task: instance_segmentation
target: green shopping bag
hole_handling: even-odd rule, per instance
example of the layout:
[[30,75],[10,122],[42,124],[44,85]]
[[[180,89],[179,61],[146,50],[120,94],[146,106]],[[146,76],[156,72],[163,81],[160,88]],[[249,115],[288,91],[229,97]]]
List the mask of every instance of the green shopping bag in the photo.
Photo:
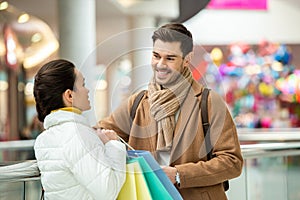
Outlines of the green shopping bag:
[[148,187],[143,173],[139,163],[136,159],[132,159],[134,160],[129,160],[126,165],[126,179],[124,184],[121,189],[120,193],[118,195],[117,200],[152,200],[152,198]]
[[173,199],[160,180],[143,157],[139,156],[141,157],[130,157],[130,161],[128,162],[133,162],[138,161],[138,162],[140,165],[147,183],[149,189],[153,200],[160,200],[162,199],[167,200],[171,200]]
[[149,151],[141,150],[128,150],[127,153],[129,157],[143,157],[145,160],[149,165],[152,170],[159,179],[166,189],[171,196],[173,200],[183,200],[182,196],[181,195],[178,191],[174,185],[170,180],[157,162],[154,158]]
[[[181,196],[175,188],[176,192],[177,193],[173,194],[174,188],[170,187],[170,184],[172,184],[168,179],[168,178],[161,169],[159,165],[154,163],[154,157],[153,160],[149,159],[150,153],[146,151],[137,151],[133,148],[120,137],[118,137],[122,143],[123,142],[130,150],[127,150],[127,164],[134,162],[138,162],[142,170],[144,176],[147,183],[148,188],[150,192],[151,196],[153,200],[162,200],[160,199],[169,200],[182,200]],[[151,162],[153,169],[149,164],[147,160],[146,162],[146,158]],[[145,153],[145,152],[149,153],[147,156],[143,154],[139,155],[139,153]],[[176,198],[172,198],[172,195],[176,196],[174,197]],[[158,173],[154,173],[158,171],[160,172]],[[128,200],[132,200],[129,197]],[[168,180],[163,180],[163,179],[167,179]],[[161,175],[163,174],[164,176]]]

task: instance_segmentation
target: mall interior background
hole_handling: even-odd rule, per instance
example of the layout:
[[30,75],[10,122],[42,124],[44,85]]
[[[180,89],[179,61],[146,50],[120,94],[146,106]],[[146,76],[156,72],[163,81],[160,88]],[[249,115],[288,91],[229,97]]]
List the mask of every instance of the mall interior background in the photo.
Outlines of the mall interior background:
[[[37,69],[48,60],[59,57],[71,59],[79,67],[85,68],[82,63],[91,61],[91,66],[85,67],[92,91],[90,96],[95,104],[95,108],[90,115],[92,123],[111,112],[123,99],[133,92],[145,86],[151,75],[149,51],[151,47],[151,31],[156,27],[165,22],[179,19],[180,13],[180,2],[171,0],[161,3],[157,1],[145,2],[145,5],[126,7],[108,0],[92,1],[87,1],[83,11],[75,12],[81,7],[80,0],[76,3],[66,0],[62,4],[58,1],[15,1],[11,0],[9,5],[15,6],[1,11],[2,16],[1,21],[3,30],[2,41],[2,55],[0,71],[1,88],[0,93],[0,140],[12,140],[33,137],[28,132],[29,125],[35,122],[35,111],[32,90],[33,77]],[[299,18],[299,12],[300,3],[295,0],[267,0],[264,5],[257,4],[257,8],[241,4],[239,8],[232,8],[229,3],[220,8],[217,0],[214,8],[212,2],[207,1],[207,6],[194,16],[183,22],[193,33],[198,50],[193,63],[193,74],[200,81],[205,81],[207,85],[222,94],[230,107],[239,127],[255,128],[260,127],[299,127],[299,108],[298,104],[300,96],[299,81],[299,70],[300,58],[296,55],[300,54],[300,31],[295,20]],[[12,35],[17,47],[10,53],[5,51],[8,35]],[[88,16],[90,25],[83,25],[81,12]],[[17,22],[19,15],[23,14],[23,21],[26,13],[30,16],[27,22]],[[8,57],[15,54],[16,63],[9,63]],[[138,50],[134,50],[135,45],[140,46]],[[137,31],[136,27],[145,31]],[[70,10],[75,10],[73,16]]]
[[[239,130],[242,145],[261,143],[254,140],[259,133],[295,135],[290,141],[300,140],[297,135],[300,121],[300,28],[297,21],[300,17],[300,2],[296,0],[259,0],[227,1],[213,0],[209,1],[177,0],[128,1],[122,0],[50,0],[7,0],[0,3],[0,26],[2,30],[0,37],[0,141],[29,140],[34,139],[42,130],[42,124],[36,120],[35,106],[32,94],[33,76],[44,63],[55,58],[65,58],[73,61],[83,72],[88,82],[93,109],[86,113],[92,125],[99,119],[107,115],[130,94],[145,87],[152,74],[150,65],[151,51],[151,34],[155,28],[167,21],[182,21],[192,33],[195,40],[195,56],[191,67],[195,78],[221,94],[227,102]],[[299,174],[294,172],[299,169],[299,154],[294,152],[295,156],[288,155],[264,158],[252,158],[246,164],[248,175],[243,174],[241,182],[251,181],[251,185],[239,190],[243,195],[255,194],[255,199],[270,199],[267,191],[275,193],[279,199],[300,199],[299,186],[296,181]],[[35,158],[29,153],[8,152],[1,150],[0,161],[23,160]],[[254,134],[252,138],[243,139],[247,134],[242,135],[245,129]],[[265,180],[261,178],[261,173],[270,177]],[[270,189],[263,186],[272,183]],[[274,192],[274,188],[278,188],[279,195]],[[237,187],[239,182],[231,184]],[[280,136],[279,141],[285,141]]]

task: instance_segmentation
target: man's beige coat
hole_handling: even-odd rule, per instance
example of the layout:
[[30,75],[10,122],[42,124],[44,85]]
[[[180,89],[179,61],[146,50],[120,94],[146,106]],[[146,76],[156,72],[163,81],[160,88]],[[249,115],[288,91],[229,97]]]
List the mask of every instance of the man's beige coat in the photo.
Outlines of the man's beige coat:
[[[207,162],[200,108],[200,103],[203,87],[194,81],[190,90],[180,110],[175,129],[173,143],[170,156],[170,166],[175,166],[179,172],[181,184],[177,187],[184,199],[207,200],[223,200],[227,199],[222,186],[222,182],[239,176],[241,173],[243,165],[243,159],[241,153],[240,146],[235,125],[224,101],[219,95],[212,91],[210,91],[208,103],[209,120],[210,124],[211,142],[213,146],[213,153],[217,156]],[[148,94],[147,91],[137,109],[136,115],[131,127],[130,111],[136,95],[133,95],[117,109],[107,118],[99,121],[98,126],[102,128],[115,130],[121,137],[137,150],[149,150],[155,157],[157,134],[157,127],[153,117],[150,115],[150,106],[148,102]]]

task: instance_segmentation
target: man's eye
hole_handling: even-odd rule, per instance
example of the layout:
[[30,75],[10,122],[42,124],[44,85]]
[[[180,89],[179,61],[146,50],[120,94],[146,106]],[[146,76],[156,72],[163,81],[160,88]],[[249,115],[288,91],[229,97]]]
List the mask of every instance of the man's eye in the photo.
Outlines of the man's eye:
[[160,56],[155,54],[153,54],[153,57],[156,58],[160,58]]
[[167,60],[172,61],[176,60],[175,59],[171,57],[170,57],[168,58],[167,59]]

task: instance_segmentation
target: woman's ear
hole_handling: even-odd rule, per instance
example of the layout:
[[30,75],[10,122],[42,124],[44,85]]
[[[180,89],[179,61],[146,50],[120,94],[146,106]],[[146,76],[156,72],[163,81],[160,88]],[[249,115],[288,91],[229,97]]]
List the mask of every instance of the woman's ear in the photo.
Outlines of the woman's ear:
[[68,89],[62,94],[63,101],[65,105],[65,106],[70,107],[73,105],[72,90]]

